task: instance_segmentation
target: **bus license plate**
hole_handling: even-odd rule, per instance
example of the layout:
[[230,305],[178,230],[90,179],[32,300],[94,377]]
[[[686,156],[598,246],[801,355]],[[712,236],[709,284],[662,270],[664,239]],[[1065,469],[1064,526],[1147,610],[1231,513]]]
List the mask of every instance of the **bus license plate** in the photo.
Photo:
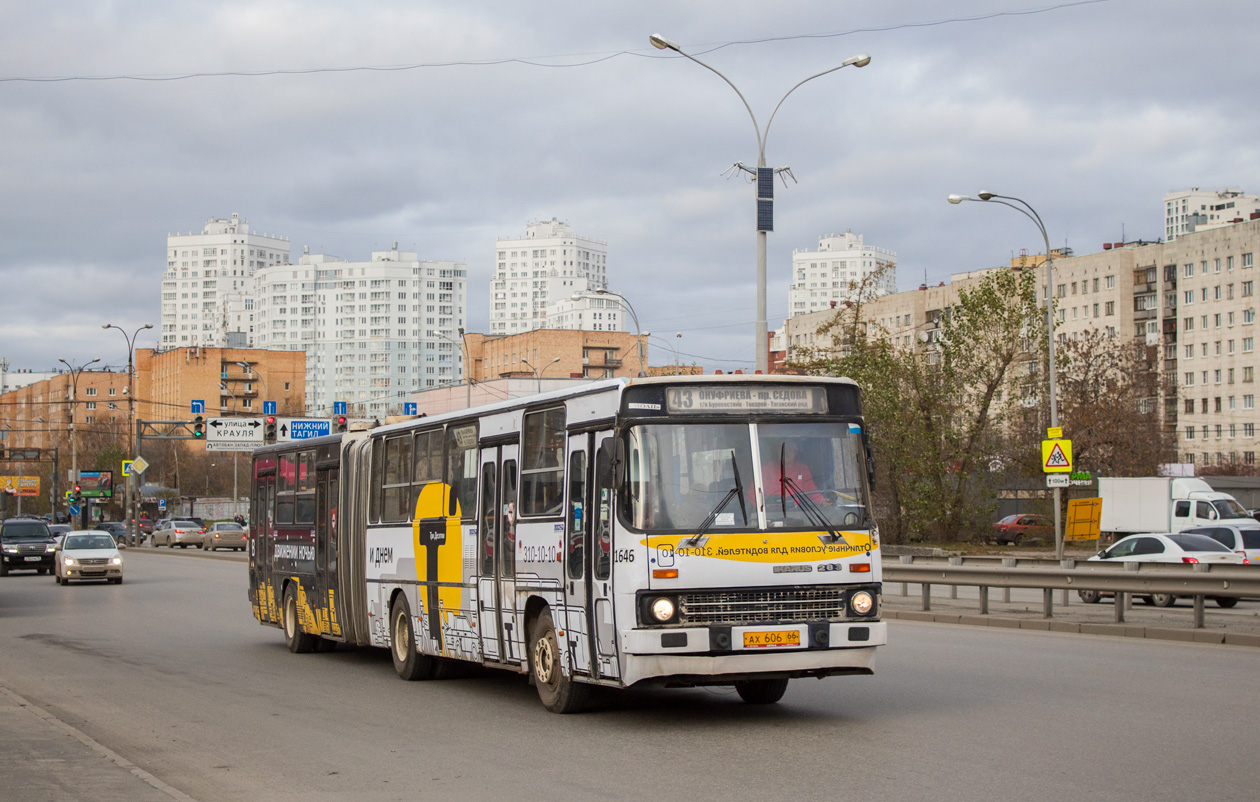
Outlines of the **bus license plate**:
[[745,632],[743,636],[743,643],[745,648],[773,647],[796,647],[800,645],[800,634],[799,630],[781,631]]

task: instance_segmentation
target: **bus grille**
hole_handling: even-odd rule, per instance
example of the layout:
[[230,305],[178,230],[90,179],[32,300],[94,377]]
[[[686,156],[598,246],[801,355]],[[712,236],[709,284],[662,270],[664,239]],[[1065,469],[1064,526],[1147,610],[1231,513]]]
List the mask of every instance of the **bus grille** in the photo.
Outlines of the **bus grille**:
[[844,587],[824,587],[685,592],[679,596],[679,623],[683,625],[696,624],[737,625],[774,622],[793,623],[828,620],[837,621],[846,619],[847,592]]

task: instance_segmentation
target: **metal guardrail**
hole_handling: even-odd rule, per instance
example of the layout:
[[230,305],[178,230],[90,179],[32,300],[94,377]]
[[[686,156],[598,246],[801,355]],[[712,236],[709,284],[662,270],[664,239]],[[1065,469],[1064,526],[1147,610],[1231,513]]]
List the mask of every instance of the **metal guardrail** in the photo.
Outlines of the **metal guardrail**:
[[1110,563],[1037,558],[965,557],[939,558],[904,555],[896,562],[886,561],[882,567],[884,583],[920,584],[922,588],[924,611],[931,610],[931,585],[943,585],[953,587],[978,587],[980,614],[988,614],[988,590],[993,587],[1004,588],[1009,602],[1009,588],[1042,589],[1045,618],[1053,617],[1053,590],[1093,590],[1116,595],[1116,623],[1124,623],[1126,596],[1161,594],[1194,597],[1195,628],[1204,627],[1204,598],[1209,597],[1260,597],[1260,567],[1234,565],[1220,567],[1204,564]]

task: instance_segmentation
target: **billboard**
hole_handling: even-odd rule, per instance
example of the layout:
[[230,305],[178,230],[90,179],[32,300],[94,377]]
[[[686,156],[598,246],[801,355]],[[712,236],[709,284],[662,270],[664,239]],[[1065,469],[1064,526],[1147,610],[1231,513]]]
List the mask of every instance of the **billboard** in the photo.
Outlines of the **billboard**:
[[81,497],[86,498],[112,498],[112,471],[80,471],[78,483],[81,489]]
[[40,476],[0,476],[0,492],[27,497],[38,497],[40,490]]

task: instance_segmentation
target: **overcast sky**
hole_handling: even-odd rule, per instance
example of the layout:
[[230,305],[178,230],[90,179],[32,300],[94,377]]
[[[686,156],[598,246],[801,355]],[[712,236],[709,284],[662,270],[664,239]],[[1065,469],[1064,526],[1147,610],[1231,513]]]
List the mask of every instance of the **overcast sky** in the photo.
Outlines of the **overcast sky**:
[[947,204],[946,195],[987,190],[1026,198],[1044,218],[1052,243],[1090,254],[1107,242],[1162,237],[1162,195],[1191,187],[1260,191],[1259,4],[1252,0],[984,0],[593,2],[272,1],[68,0],[40,4],[10,1],[0,4],[0,351],[14,368],[53,369],[59,359],[126,365],[124,338],[99,326],[160,324],[160,288],[168,232],[199,232],[207,220],[240,213],[256,232],[287,236],[294,247],[360,261],[395,242],[427,259],[455,259],[469,265],[469,331],[485,331],[495,238],[522,236],[527,221],[558,217],[580,234],[608,241],[610,285],[630,299],[651,339],[653,364],[669,363],[678,344],[683,362],[724,369],[752,367],[755,312],[755,236],[752,185],[721,175],[735,161],[756,165],[756,136],[740,100],[717,76],[688,60],[650,48],[648,35],[658,31],[725,74],[743,92],[762,126],[779,99],[798,81],[864,51],[872,63],[822,77],[800,88],[781,106],[767,142],[767,163],[790,166],[799,183],[776,189],[776,229],[769,237],[769,326],[785,317],[792,250],[817,248],[819,236],[851,230],[897,255],[900,290],[1044,249],[1035,226],[1008,208]]

